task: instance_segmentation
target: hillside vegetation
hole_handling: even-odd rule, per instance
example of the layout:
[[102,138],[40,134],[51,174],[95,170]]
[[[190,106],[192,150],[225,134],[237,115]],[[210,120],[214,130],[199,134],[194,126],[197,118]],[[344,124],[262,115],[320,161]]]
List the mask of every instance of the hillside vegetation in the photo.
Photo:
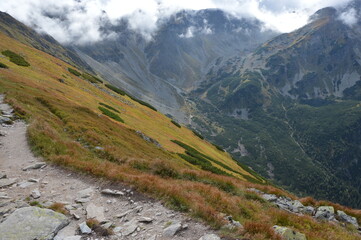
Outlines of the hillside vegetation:
[[[361,239],[354,228],[344,228],[337,224],[319,223],[309,216],[300,216],[289,214],[273,207],[256,194],[246,189],[253,187],[265,192],[296,198],[292,195],[268,184],[261,178],[247,171],[236,162],[225,152],[202,139],[187,128],[174,125],[169,118],[132,99],[128,96],[118,94],[104,86],[100,81],[93,83],[85,79],[81,70],[45,53],[20,43],[0,33],[0,52],[9,50],[23,57],[30,65],[26,67],[18,66],[2,55],[1,62],[10,68],[0,68],[0,93],[6,93],[6,101],[14,107],[17,115],[29,122],[28,139],[34,152],[49,161],[72,169],[116,181],[121,181],[133,186],[138,190],[162,201],[169,207],[185,212],[192,216],[203,220],[217,229],[221,228],[224,235],[235,237],[247,237],[253,239],[279,239],[271,229],[274,224],[290,227],[307,235],[308,239]],[[222,227],[227,223],[223,216],[232,215],[235,220],[239,221],[244,225],[244,229],[228,230]],[[357,217],[361,220],[361,212],[336,206]],[[68,72],[70,67],[83,75],[76,76]],[[125,122],[117,121],[116,115]]]

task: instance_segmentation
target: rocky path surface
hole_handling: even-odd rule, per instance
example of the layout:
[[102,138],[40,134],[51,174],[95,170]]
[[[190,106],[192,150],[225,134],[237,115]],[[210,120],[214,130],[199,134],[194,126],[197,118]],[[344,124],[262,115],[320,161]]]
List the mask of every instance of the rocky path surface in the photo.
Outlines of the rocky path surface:
[[[40,159],[33,156],[28,145],[26,137],[26,124],[21,121],[10,121],[12,117],[12,110],[9,105],[3,103],[4,96],[0,95],[0,239],[32,239],[38,236],[47,236],[43,239],[69,240],[82,239],[112,239],[157,240],[161,239],[198,240],[216,240],[220,238],[212,233],[208,227],[192,220],[180,213],[165,208],[162,204],[119,184],[112,184],[104,180],[94,178],[70,171],[44,162]],[[101,230],[90,230],[86,220],[95,219],[101,224]],[[68,212],[65,217],[46,208],[50,206],[54,208],[65,208]],[[105,229],[111,229],[113,234],[109,236],[102,236]]]

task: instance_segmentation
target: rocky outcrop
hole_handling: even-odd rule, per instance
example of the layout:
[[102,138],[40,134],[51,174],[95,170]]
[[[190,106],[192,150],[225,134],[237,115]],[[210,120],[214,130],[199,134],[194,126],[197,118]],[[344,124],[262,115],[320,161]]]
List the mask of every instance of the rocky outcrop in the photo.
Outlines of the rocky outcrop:
[[291,229],[286,227],[283,227],[276,225],[272,227],[276,233],[281,236],[283,240],[307,240],[306,236],[303,234],[295,231]]
[[21,208],[17,210],[8,217],[5,221],[0,224],[0,239],[18,239],[27,240],[40,239],[49,240],[53,238],[59,230],[66,226],[69,222],[68,218],[62,214],[53,211],[48,209],[44,209],[36,207],[27,207],[25,208]]
[[338,210],[336,215],[334,207],[330,206],[321,206],[317,207],[311,206],[304,206],[301,202],[297,200],[293,200],[287,197],[281,196],[279,197],[273,194],[266,194],[258,190],[252,189],[248,190],[261,194],[262,198],[270,202],[279,208],[294,214],[305,214],[313,216],[316,219],[322,221],[328,221],[339,222],[353,225],[356,229],[360,229],[358,222],[356,218],[348,215],[345,212]]

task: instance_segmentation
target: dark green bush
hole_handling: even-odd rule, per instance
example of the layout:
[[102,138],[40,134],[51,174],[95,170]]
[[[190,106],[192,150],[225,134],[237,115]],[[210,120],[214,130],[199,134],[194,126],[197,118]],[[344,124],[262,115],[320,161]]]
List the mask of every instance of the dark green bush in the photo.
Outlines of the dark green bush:
[[204,138],[201,134],[194,130],[191,131],[198,137],[203,140]]
[[148,103],[138,99],[128,94],[129,97],[133,100],[144,106],[145,106],[155,111],[157,111],[157,109]]
[[27,67],[31,65],[21,56],[9,50],[6,50],[2,52],[3,55],[9,57],[10,61],[17,65]]
[[211,144],[218,149],[220,151],[225,152],[225,150],[221,147],[213,143]]
[[0,68],[8,69],[9,67],[6,65],[0,62]]
[[106,87],[119,94],[123,96],[127,95],[130,98],[134,101],[138,102],[138,103],[147,107],[155,111],[157,111],[157,109],[148,103],[145,102],[136,98],[125,92],[125,91],[114,86],[109,84],[105,84]]
[[98,107],[99,110],[105,115],[119,122],[125,123],[124,122],[124,120],[118,115],[107,109],[102,107]]
[[177,122],[173,120],[171,120],[172,123],[179,128],[181,128],[181,125]]
[[93,75],[87,73],[83,73],[82,76],[84,79],[90,81],[92,83],[103,83],[103,81],[97,77]]
[[111,106],[101,102],[99,104],[109,109],[114,111],[115,112],[120,113],[120,111]]
[[70,68],[68,68],[68,71],[74,75],[78,77],[82,75],[81,73],[74,69]]
[[126,95],[127,95],[126,92],[114,86],[109,84],[105,84],[106,87],[119,94],[123,96]]

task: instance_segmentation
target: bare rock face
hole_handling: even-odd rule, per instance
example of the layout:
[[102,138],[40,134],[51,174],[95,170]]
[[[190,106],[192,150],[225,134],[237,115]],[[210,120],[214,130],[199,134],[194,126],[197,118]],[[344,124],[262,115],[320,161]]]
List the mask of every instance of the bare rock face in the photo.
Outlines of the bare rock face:
[[47,240],[53,239],[57,232],[69,224],[68,218],[62,214],[53,211],[48,209],[44,209],[36,207],[24,207],[26,208],[21,208],[12,213],[5,221],[0,224],[0,239],[20,239],[25,240],[42,239]]

